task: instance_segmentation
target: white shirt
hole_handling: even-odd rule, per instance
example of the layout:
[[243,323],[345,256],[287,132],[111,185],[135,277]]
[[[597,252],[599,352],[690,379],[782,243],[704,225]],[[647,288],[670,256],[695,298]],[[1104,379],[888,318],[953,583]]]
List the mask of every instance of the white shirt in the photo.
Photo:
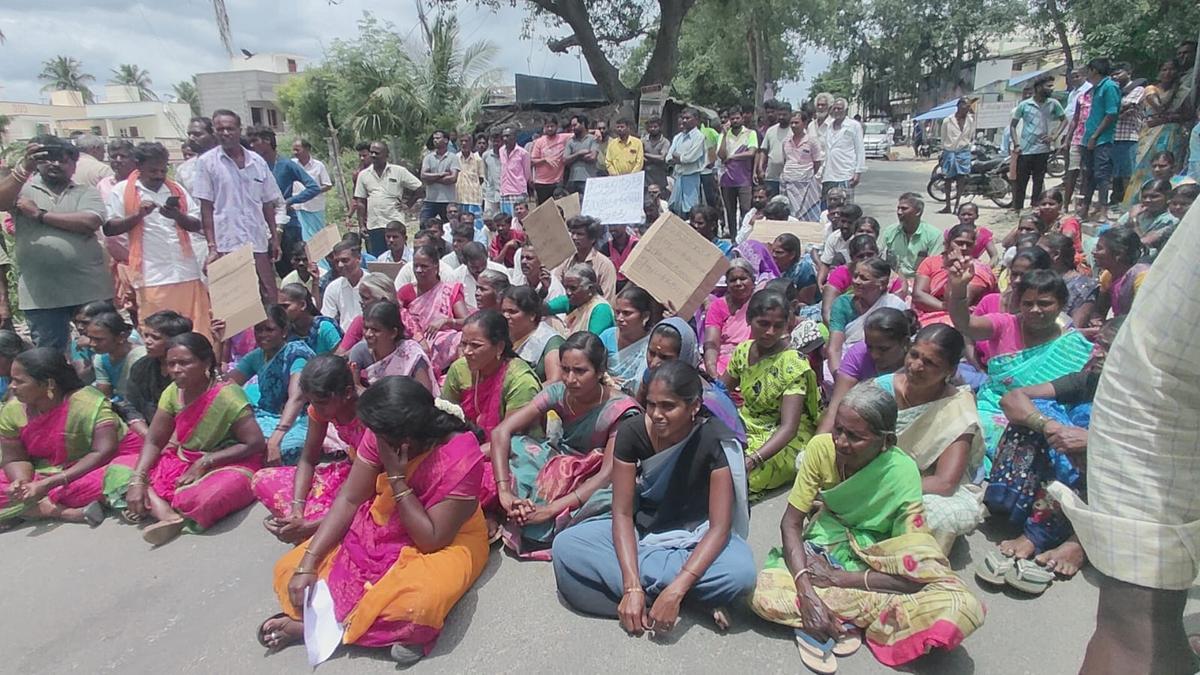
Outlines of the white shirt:
[[821,145],[823,154],[827,153],[827,149],[824,145],[824,137],[825,131],[830,123],[832,118],[827,116],[823,122],[819,123],[815,118],[810,121],[807,128],[806,136],[817,140]]
[[847,240],[843,239],[840,229],[833,231],[826,236],[820,256],[820,261],[826,265],[832,265],[835,260],[836,255],[841,254],[844,261],[850,261],[850,257]]
[[[324,163],[314,157],[310,157],[310,161],[306,164],[301,164],[302,167],[318,185],[322,190],[333,185],[331,177]],[[326,201],[325,192],[322,191],[315,197],[309,201],[292,205],[293,209],[319,213],[324,213],[326,208]],[[299,194],[304,188],[300,182],[294,182],[293,187],[293,194]]]
[[[464,264],[450,273],[449,277],[443,281],[461,283],[463,287],[464,297],[468,309],[473,312],[478,309],[475,295],[477,287],[477,280],[470,274],[468,266]],[[486,269],[490,269],[502,272],[508,275],[508,269],[498,263],[489,260],[486,265]]]
[[176,181],[182,185],[184,189],[190,193],[193,189],[193,183],[195,175],[198,156],[194,156],[180,164],[175,170],[175,175]]
[[956,114],[952,114],[943,120],[941,130],[941,138],[943,150],[956,151],[970,148],[974,136],[977,121],[974,113],[969,112],[961,126],[960,125]]
[[[517,286],[524,286],[528,285],[527,280],[522,270],[521,263],[522,249],[519,248],[514,258],[514,268],[508,271],[512,285]],[[547,295],[545,300],[548,301],[558,297],[566,295],[565,289],[556,275],[551,271]]]
[[362,314],[361,300],[356,285],[352,285],[346,277],[339,277],[330,282],[323,293],[321,310],[322,314],[337,321],[343,332],[347,330],[354,319]]
[[459,259],[457,253],[451,251],[443,256],[440,261],[442,265],[452,270],[456,270],[463,266],[463,264]]
[[[405,284],[415,283],[415,276],[412,263],[404,266],[396,276],[394,284],[396,290],[399,291]],[[439,262],[439,276],[442,281],[448,281],[454,270],[448,266],[443,262]]]
[[244,149],[244,168],[240,166],[219,146],[197,158],[197,168],[193,182],[193,191],[195,198],[213,202],[213,227],[218,253],[228,253],[246,244],[252,245],[254,253],[267,253],[270,235],[263,213],[263,205],[284,200],[272,172],[263,158],[252,151]]
[[1065,113],[1068,120],[1075,114],[1077,107],[1079,98],[1085,93],[1091,90],[1093,85],[1090,81],[1084,80],[1082,84],[1069,93],[1065,109]]
[[[186,282],[203,278],[202,266],[208,252],[206,240],[201,233],[187,233],[190,239],[193,256],[189,259],[184,255],[175,221],[163,215],[158,209],[142,219],[142,283],[136,284],[139,288]],[[125,218],[124,196],[128,181],[119,181],[110,193],[106,206],[109,218]],[[149,200],[161,207],[172,194],[164,182],[157,192],[152,192],[139,181],[137,185],[139,200]],[[184,190],[188,215],[200,219],[200,202]]]
[[406,246],[401,261],[394,260],[394,258],[391,250],[386,250],[376,258],[376,262],[403,262],[410,263],[412,262],[413,250],[411,246]]
[[862,126],[858,122],[850,118],[844,118],[840,128],[835,128],[833,120],[824,128],[823,142],[826,153],[822,182],[848,181],[855,175],[866,171]]

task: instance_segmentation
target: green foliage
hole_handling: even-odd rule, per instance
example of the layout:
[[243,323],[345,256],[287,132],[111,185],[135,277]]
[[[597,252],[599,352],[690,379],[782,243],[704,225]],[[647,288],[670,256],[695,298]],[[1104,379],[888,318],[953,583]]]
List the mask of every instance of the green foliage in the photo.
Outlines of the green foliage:
[[825,71],[813,78],[810,85],[809,96],[810,101],[819,93],[826,92],[838,97],[850,98],[854,95],[855,89],[852,78],[852,69],[846,61],[839,61],[831,64]]
[[1138,77],[1147,77],[1153,82],[1162,63],[1174,57],[1176,44],[1185,39],[1196,39],[1200,24],[1200,4],[1193,1],[1155,0],[1074,0],[1067,5],[1067,18],[1081,38],[1083,50],[1077,61],[1082,66],[1088,59],[1102,56],[1119,61],[1130,61]]
[[41,91],[67,90],[80,92],[85,103],[95,103],[95,97],[88,84],[95,81],[95,77],[82,71],[82,63],[75,58],[58,55],[44,62],[42,72],[38,75],[38,79],[46,83]]
[[158,98],[151,88],[152,84],[148,71],[142,69],[134,64],[119,64],[117,68],[112,69],[112,83],[131,87],[137,90],[140,101],[150,101]]
[[191,110],[192,116],[198,116],[202,114],[201,112],[199,96],[193,79],[179,82],[172,85],[172,89],[176,99],[180,102],[187,103]]

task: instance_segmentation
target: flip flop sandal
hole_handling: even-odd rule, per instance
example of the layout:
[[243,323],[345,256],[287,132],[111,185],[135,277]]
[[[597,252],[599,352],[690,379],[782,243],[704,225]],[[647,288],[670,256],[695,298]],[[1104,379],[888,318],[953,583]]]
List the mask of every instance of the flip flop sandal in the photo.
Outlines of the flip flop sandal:
[[106,514],[103,506],[99,501],[95,501],[85,507],[82,512],[83,517],[89,526],[93,528],[98,527],[106,519]]
[[1016,589],[1036,596],[1042,594],[1055,579],[1054,573],[1047,570],[1028,560],[1017,560],[1014,566],[1007,571],[1004,576],[1005,583]]
[[270,622],[286,617],[286,613],[280,612],[268,618],[261,623],[257,632],[257,638],[259,643],[265,648],[271,650],[277,649],[279,647],[270,645],[267,641],[268,637],[266,631],[266,625]]
[[123,509],[118,512],[118,516],[121,521],[127,524],[134,525],[140,524],[143,520],[144,516],[136,513],[129,509]]
[[398,669],[404,669],[414,665],[424,658],[425,654],[421,647],[398,644],[394,644],[390,649],[390,656],[395,663]]
[[186,523],[184,519],[170,521],[160,521],[148,527],[143,530],[143,540],[155,547],[161,546],[171,541],[181,533],[185,527]]
[[861,631],[857,627],[852,624],[847,625],[843,624],[846,631],[840,638],[835,639],[835,643],[831,650],[834,655],[838,657],[845,657],[854,654],[862,646],[863,642]]
[[981,562],[974,567],[975,576],[982,581],[995,585],[1002,585],[1006,583],[1006,575],[1014,566],[1014,559],[1003,555],[1000,551],[994,550],[989,552]]
[[798,650],[803,664],[814,672],[823,675],[832,675],[837,672],[837,659],[833,652],[835,641],[831,638],[822,642],[802,630],[796,629],[795,636]]

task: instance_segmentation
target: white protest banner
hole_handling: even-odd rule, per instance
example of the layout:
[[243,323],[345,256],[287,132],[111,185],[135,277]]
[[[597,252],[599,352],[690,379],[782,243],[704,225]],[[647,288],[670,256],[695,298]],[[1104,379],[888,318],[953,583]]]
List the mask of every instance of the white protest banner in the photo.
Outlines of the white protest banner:
[[750,239],[770,245],[780,234],[790,233],[798,237],[802,245],[812,244],[819,245],[824,242],[824,226],[819,223],[810,222],[758,220],[753,225]]
[[640,240],[620,270],[630,281],[645,290],[666,307],[674,309],[677,316],[686,319],[690,318],[729,267],[729,262],[717,247],[698,233],[689,224],[669,212],[660,217]]
[[603,224],[638,224],[644,220],[644,172],[638,172],[627,175],[589,178],[586,183],[580,214],[596,218]]
[[530,212],[521,223],[527,237],[534,247],[543,266],[553,269],[576,253],[576,250],[558,206],[553,200],[547,200]]
[[251,245],[247,244],[219,258],[208,265],[209,287],[213,318],[225,321],[225,338],[230,338],[264,320],[266,316],[260,297],[257,291],[259,283]]

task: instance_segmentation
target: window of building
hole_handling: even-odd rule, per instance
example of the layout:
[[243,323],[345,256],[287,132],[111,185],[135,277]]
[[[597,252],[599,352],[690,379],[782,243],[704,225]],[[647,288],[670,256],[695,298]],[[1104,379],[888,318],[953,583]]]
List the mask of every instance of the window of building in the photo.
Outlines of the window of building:
[[267,109],[267,113],[268,125],[273,128],[278,127],[278,112],[274,109]]
[[262,108],[258,107],[251,107],[251,124],[256,125],[262,124]]
[[128,136],[135,138],[140,137],[139,129],[135,126],[128,127]]
[[289,73],[297,73],[297,63],[295,59],[288,58],[287,61],[287,69]]

